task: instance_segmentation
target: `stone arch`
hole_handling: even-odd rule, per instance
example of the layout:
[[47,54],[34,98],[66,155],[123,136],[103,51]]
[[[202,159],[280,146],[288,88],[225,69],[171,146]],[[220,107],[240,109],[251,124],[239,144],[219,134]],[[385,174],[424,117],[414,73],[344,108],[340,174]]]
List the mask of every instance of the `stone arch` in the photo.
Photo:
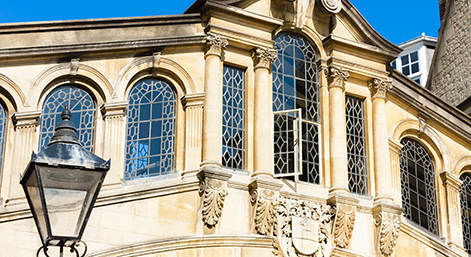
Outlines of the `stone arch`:
[[[437,151],[436,154],[441,158],[442,168],[443,171],[451,171],[452,159],[451,154],[448,148],[441,137],[431,127],[424,123],[417,120],[413,120],[407,119],[408,120],[403,120],[398,123],[393,130],[391,135],[391,139],[396,142],[400,142],[401,139],[409,135],[413,135],[418,136],[424,135],[430,140],[427,140],[430,145]],[[433,152],[432,155],[436,155]],[[428,150],[434,150],[430,149]]]
[[174,87],[180,86],[180,88],[175,88],[177,92],[181,92],[184,94],[196,93],[196,86],[191,76],[181,65],[170,59],[157,55],[155,56],[150,56],[137,59],[132,62],[122,69],[118,75],[114,83],[115,87],[113,93],[113,98],[117,98],[121,95],[125,99],[126,92],[132,83],[130,83],[136,75],[143,72],[143,71],[150,70],[158,76],[163,74],[161,74],[160,70],[169,75],[162,77],[167,77],[172,83]]
[[[43,72],[34,83],[32,87],[34,99],[32,99],[32,103],[40,104],[40,99],[43,98],[45,92],[52,82],[59,79],[68,80],[73,83],[77,80],[90,80],[92,85],[96,91],[100,94],[103,99],[103,102],[107,102],[108,99],[111,99],[111,95],[113,91],[113,87],[107,78],[100,72],[94,68],[87,65],[82,64],[78,64],[78,67],[74,74],[72,71],[72,63],[63,63],[50,68]],[[41,93],[36,93],[39,89]]]
[[462,157],[458,159],[455,163],[452,171],[451,172],[457,176],[458,177],[459,177],[464,173],[469,172],[467,173],[471,173],[471,156],[462,156]]
[[318,59],[327,59],[328,57],[325,50],[323,46],[322,40],[320,36],[317,32],[306,26],[305,25],[301,31],[295,31],[290,28],[285,28],[283,27],[278,30],[274,32],[274,37],[280,33],[285,32],[289,32],[297,34],[304,37],[310,41],[315,49],[319,52],[317,52],[318,56]]
[[20,87],[12,80],[6,76],[2,74],[0,74],[0,87],[5,95],[11,103],[16,112],[19,108],[20,103],[23,107],[30,107],[30,105],[26,97],[26,96]]

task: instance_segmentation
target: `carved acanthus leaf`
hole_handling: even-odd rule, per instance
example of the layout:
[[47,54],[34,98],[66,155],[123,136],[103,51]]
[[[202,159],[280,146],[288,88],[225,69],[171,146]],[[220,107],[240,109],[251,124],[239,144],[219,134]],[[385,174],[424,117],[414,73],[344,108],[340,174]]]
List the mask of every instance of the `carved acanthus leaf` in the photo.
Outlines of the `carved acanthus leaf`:
[[326,69],[326,75],[329,83],[329,87],[341,87],[344,91],[345,87],[345,83],[349,77],[350,76],[349,72],[341,68],[333,66],[331,66]]
[[369,81],[368,82],[368,86],[372,94],[373,98],[379,97],[384,98],[386,98],[386,93],[392,89],[392,83],[393,82],[378,78],[374,78]]
[[356,215],[356,208],[357,207],[343,204],[337,204],[336,209],[337,209],[336,214],[334,226],[334,234],[333,232],[334,239],[334,243],[337,247],[342,248],[346,248],[349,244],[354,226]]
[[256,198],[255,223],[255,228],[257,232],[262,235],[270,235],[273,233],[277,211],[276,211],[278,203],[278,196],[275,191],[271,190],[263,189],[259,189],[253,192],[253,199],[254,201]]
[[254,66],[257,67],[261,67],[270,68],[272,63],[274,62],[277,57],[277,51],[274,49],[258,47],[252,51],[252,58],[254,62]]
[[208,34],[207,32],[206,43],[206,55],[214,54],[215,55],[221,56],[224,49],[229,43],[227,37],[225,37],[209,32]]
[[200,183],[200,190],[203,194],[203,201],[202,218],[205,225],[211,228],[217,224],[222,212],[224,205],[225,198],[227,195],[227,182],[215,179],[205,178],[203,182]]
[[375,225],[380,226],[379,231],[379,240],[380,244],[379,246],[381,253],[385,256],[391,256],[394,251],[396,246],[400,228],[401,224],[400,219],[400,215],[392,213],[384,212],[377,215],[375,221]]

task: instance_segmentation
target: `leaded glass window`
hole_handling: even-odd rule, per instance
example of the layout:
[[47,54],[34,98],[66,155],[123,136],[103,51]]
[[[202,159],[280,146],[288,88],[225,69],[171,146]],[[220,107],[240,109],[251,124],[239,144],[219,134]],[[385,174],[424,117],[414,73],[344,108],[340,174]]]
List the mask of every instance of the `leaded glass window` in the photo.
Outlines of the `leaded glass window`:
[[223,71],[223,106],[222,137],[223,144],[222,149],[222,165],[225,167],[238,170],[245,170],[245,109],[245,84],[244,86],[245,71],[228,66],[224,66]]
[[415,140],[407,138],[400,140],[403,147],[400,152],[401,187],[402,189],[402,200],[405,217],[413,221],[433,233],[438,235],[439,230],[438,223],[437,206],[435,180],[434,164],[430,155],[422,145]]
[[47,145],[52,137],[57,123],[61,121],[61,114],[66,104],[72,113],[72,121],[77,129],[77,135],[84,148],[90,151],[93,151],[94,143],[95,117],[95,102],[89,93],[83,89],[73,85],[68,85],[66,86],[62,86],[52,91],[47,97],[43,105],[43,111],[41,117],[39,147],[39,151],[43,150]]
[[471,174],[465,173],[460,177],[463,182],[460,188],[461,215],[462,219],[463,235],[463,239],[464,247],[468,253],[471,253]]
[[[275,175],[280,175],[287,171],[293,175],[298,174],[301,181],[318,184],[320,181],[320,176],[319,167],[320,163],[319,148],[320,119],[319,108],[319,94],[318,69],[316,63],[318,57],[314,48],[310,42],[302,36],[290,33],[280,33],[275,38],[275,46],[278,52],[278,57],[273,64],[273,111],[275,112],[275,136],[274,140],[275,156]],[[287,128],[281,124],[276,124],[284,117],[286,122],[290,117],[279,116],[277,113],[281,111],[293,111],[297,109],[301,111],[300,118],[301,124],[299,128],[301,136],[301,140],[287,142],[295,138],[287,137],[283,139],[279,136],[288,134],[276,130]],[[297,161],[290,158],[297,158],[295,154],[290,155],[285,146],[279,143],[285,141],[294,147],[300,143],[301,152],[299,155],[300,161],[300,165],[294,166]],[[294,168],[298,170],[291,170]]]
[[367,167],[365,138],[364,123],[364,104],[363,100],[350,96],[346,96],[346,119],[347,141],[347,156],[348,166],[349,186],[349,190],[354,193],[361,194],[367,194],[367,180],[368,182],[367,173]]
[[175,118],[175,106],[176,102],[174,92],[170,86],[164,81],[158,79],[148,78],[136,83],[132,88],[129,94],[129,103],[127,113],[126,154],[125,163],[125,179],[127,180],[145,177],[157,176],[171,173],[174,169]]
[[4,149],[5,134],[6,128],[6,113],[4,108],[2,104],[0,104],[0,176],[1,174],[1,169],[3,161]]

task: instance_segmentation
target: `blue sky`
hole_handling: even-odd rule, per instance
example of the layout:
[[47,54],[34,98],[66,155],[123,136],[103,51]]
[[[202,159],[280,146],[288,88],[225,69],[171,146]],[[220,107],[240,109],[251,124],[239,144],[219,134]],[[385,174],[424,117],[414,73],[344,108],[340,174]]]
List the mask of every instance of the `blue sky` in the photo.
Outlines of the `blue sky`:
[[[61,20],[119,17],[180,14],[188,8],[195,0],[177,0],[169,1],[157,0],[146,2],[138,2],[118,0],[85,0],[75,1],[53,0],[31,0],[13,1],[3,0],[0,4],[0,23],[38,21]],[[421,35],[423,31],[428,36],[438,36],[439,25],[438,0],[407,0],[385,1],[359,0],[350,0],[371,25],[383,36],[395,44],[398,44]]]

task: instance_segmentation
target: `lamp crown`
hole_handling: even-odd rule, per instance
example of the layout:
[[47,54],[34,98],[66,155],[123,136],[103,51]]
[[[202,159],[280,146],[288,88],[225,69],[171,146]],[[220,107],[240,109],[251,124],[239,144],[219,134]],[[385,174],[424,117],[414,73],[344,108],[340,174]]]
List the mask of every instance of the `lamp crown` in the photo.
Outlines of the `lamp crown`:
[[55,132],[48,145],[49,146],[55,143],[65,143],[76,144],[81,146],[81,144],[78,137],[76,133],[77,130],[73,122],[70,121],[72,117],[72,114],[68,107],[68,105],[65,105],[63,110],[61,114],[62,121],[57,124],[55,130]]

